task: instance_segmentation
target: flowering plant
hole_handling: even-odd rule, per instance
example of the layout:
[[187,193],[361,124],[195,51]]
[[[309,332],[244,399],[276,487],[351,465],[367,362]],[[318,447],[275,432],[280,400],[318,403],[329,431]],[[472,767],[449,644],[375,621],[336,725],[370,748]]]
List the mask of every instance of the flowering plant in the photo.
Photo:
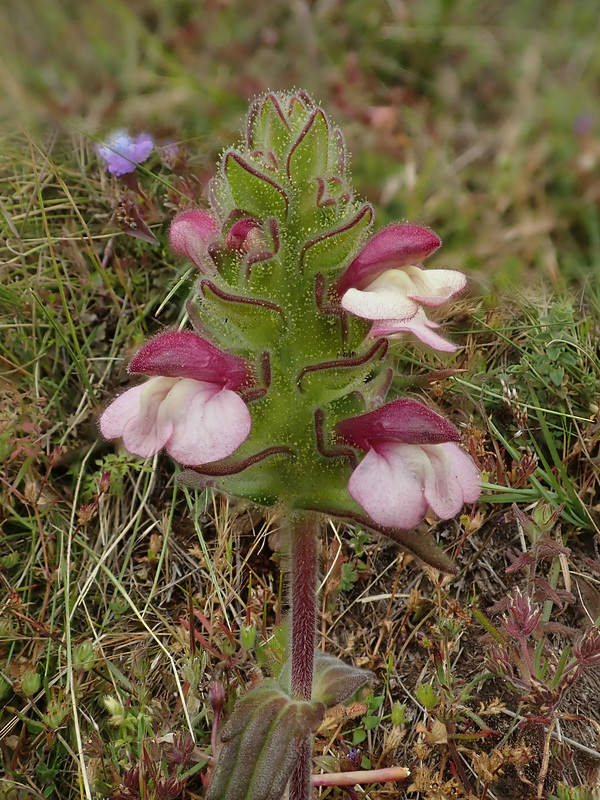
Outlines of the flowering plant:
[[395,371],[388,357],[389,339],[409,334],[438,351],[453,352],[456,348],[436,332],[424,309],[440,306],[465,288],[466,278],[454,270],[423,269],[418,264],[440,246],[440,239],[427,228],[408,224],[391,225],[370,238],[374,209],[354,196],[348,180],[343,135],[305,92],[266,95],[253,103],[248,114],[244,146],[227,150],[209,188],[210,210],[191,208],[178,213],[169,229],[172,248],[195,263],[200,275],[186,310],[194,330],[166,332],[144,345],[130,363],[129,372],[151,376],[150,380],[124,392],[104,411],[99,425],[108,439],[120,437],[131,452],[146,457],[164,449],[187,468],[180,480],[191,488],[208,486],[263,506],[278,505],[285,520],[285,544],[291,556],[291,655],[279,681],[265,681],[243,698],[220,734],[221,747],[210,784],[208,800],[279,798],[289,781],[291,800],[305,800],[310,793],[311,737],[327,708],[345,700],[370,679],[370,674],[328,657],[315,658],[317,535],[325,514],[356,522],[386,534],[425,562],[447,571],[453,565],[429,538],[412,530],[429,510],[445,520],[455,516],[465,502],[474,502],[479,494],[479,475],[471,458],[458,447],[459,432],[440,414],[418,400],[403,398],[384,404]]

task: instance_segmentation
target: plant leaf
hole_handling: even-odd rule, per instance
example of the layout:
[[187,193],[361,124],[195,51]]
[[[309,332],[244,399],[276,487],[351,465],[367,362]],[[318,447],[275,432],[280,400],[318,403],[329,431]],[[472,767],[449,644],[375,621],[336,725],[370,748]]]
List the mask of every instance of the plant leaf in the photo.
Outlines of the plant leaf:
[[317,728],[324,716],[325,706],[317,701],[292,700],[273,680],[267,680],[244,696],[237,704],[220,737],[223,744],[210,784],[206,800],[280,800],[296,763],[300,745],[307,735]]
[[325,176],[327,169],[329,142],[329,133],[328,124],[324,114],[321,109],[317,109],[312,115],[292,147],[288,158],[287,169],[288,175],[293,184],[298,185],[306,182],[316,176]]
[[[313,693],[313,700],[323,703],[327,709],[346,701],[364,685],[374,680],[376,676],[371,672],[356,667],[328,654],[318,653],[315,658]],[[279,681],[282,687],[287,690],[289,686],[291,665],[288,659],[280,674]]]
[[373,217],[373,208],[365,203],[351,220],[340,227],[319,236],[309,241],[304,247],[300,257],[301,267],[304,271],[311,272],[321,271],[324,275],[333,270],[339,271],[354,254],[356,249],[362,240],[363,233],[370,227]]
[[285,192],[273,179],[261,172],[247,161],[238,153],[232,150],[227,153],[224,162],[224,171],[230,187],[233,198],[237,206],[250,214],[259,218],[276,215],[279,219],[283,220],[287,217],[289,200]]
[[212,313],[224,320],[228,326],[235,328],[241,340],[250,340],[256,346],[267,347],[280,336],[284,325],[283,314],[279,307],[268,301],[250,297],[238,296],[226,293],[214,284],[204,279],[201,283],[201,291],[206,301],[202,306],[210,305]]

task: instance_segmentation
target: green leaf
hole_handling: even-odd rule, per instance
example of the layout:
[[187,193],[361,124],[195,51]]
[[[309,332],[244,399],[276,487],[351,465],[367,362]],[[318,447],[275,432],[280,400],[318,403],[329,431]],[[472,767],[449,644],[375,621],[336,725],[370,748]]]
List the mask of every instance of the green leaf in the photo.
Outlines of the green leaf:
[[248,342],[254,348],[258,347],[263,348],[271,345],[281,334],[284,328],[283,314],[279,308],[269,301],[259,299],[236,296],[226,293],[207,280],[202,280],[201,285],[201,291],[205,298],[203,309],[208,305],[213,315],[219,317],[226,322],[227,330],[236,331],[240,340]]
[[370,672],[345,663],[330,655],[318,654],[315,660],[315,671],[313,693],[314,700],[322,702],[328,709],[347,700],[363,686],[375,678],[374,674]]
[[564,376],[564,370],[561,368],[554,368],[549,371],[548,375],[551,381],[557,386],[561,386]]
[[210,180],[208,187],[208,193],[211,206],[218,215],[225,219],[235,207],[235,202],[229,185],[219,177],[215,177]]
[[225,155],[224,172],[230,187],[233,199],[237,207],[259,218],[276,215],[280,220],[285,220],[288,212],[288,198],[283,189],[270,177],[262,173],[235,151],[230,151]]
[[323,719],[325,708],[323,704],[316,701],[293,700],[278,687],[275,681],[267,680],[240,700],[220,736],[223,745],[210,784],[206,800],[280,800],[297,761],[300,744],[308,734],[315,730]]
[[0,566],[5,569],[10,569],[17,565],[19,561],[19,554],[17,551],[13,551],[8,554],[4,556],[0,557]]
[[351,591],[358,577],[358,574],[355,568],[350,564],[346,563],[342,565],[339,587],[342,592]]
[[13,692],[12,686],[8,682],[5,678],[0,675],[0,700],[12,694]]
[[334,399],[364,385],[365,380],[371,375],[387,352],[387,343],[383,340],[377,340],[368,350],[355,357],[310,365],[304,368],[298,379],[298,384],[302,391],[314,393],[324,402],[330,402]]
[[41,783],[46,784],[53,784],[60,770],[57,766],[49,766],[44,763],[40,763],[35,767],[36,774]]
[[372,715],[368,715],[363,718],[363,723],[365,730],[372,730],[381,722],[381,718],[378,716]]
[[373,695],[367,700],[370,711],[374,711],[379,709],[383,704],[385,700],[385,695]]
[[502,645],[507,645],[507,640],[500,631],[488,618],[485,614],[475,607],[471,606],[470,609],[476,618],[489,634]]
[[391,717],[392,723],[395,727],[399,727],[407,723],[409,719],[406,714],[406,704],[400,704],[399,702],[395,702],[392,709],[392,713]]
[[353,745],[357,745],[363,742],[367,737],[367,735],[364,729],[358,728],[353,731]]
[[365,203],[351,220],[344,225],[310,240],[304,247],[301,253],[300,260],[302,270],[313,273],[320,272],[324,274],[335,271],[340,272],[346,265],[350,258],[354,256],[363,238],[364,232],[370,227],[373,217],[373,208]]
[[431,712],[440,701],[441,697],[436,694],[432,684],[419,684],[415,691],[415,696],[419,703],[425,707],[428,712]]
[[290,456],[283,454],[270,456],[269,462],[262,461],[247,468],[241,473],[223,477],[208,477],[191,470],[185,470],[177,476],[177,483],[189,489],[202,490],[208,487],[214,488],[221,492],[250,501],[258,505],[269,507],[274,505],[279,501],[278,478],[282,470],[282,461]]
[[327,120],[322,110],[318,108],[312,115],[292,147],[288,157],[287,168],[288,175],[293,184],[297,186],[308,181],[315,176],[325,177],[327,171],[329,140],[329,129]]
[[307,109],[297,96],[293,96],[290,100],[288,119],[292,127],[294,127],[300,123],[300,121],[305,119],[307,115]]
[[396,542],[404,549],[428,565],[447,573],[456,574],[458,570],[451,560],[436,543],[429,533],[421,531],[411,531],[399,529],[393,529],[375,524],[369,517],[353,516],[360,524],[384,534]]
[[251,351],[251,344],[241,330],[229,324],[227,318],[223,317],[219,309],[213,308],[211,304],[207,302],[189,301],[186,308],[192,324],[198,333],[203,336],[205,329],[210,330],[211,339],[218,346],[245,357],[249,356]]

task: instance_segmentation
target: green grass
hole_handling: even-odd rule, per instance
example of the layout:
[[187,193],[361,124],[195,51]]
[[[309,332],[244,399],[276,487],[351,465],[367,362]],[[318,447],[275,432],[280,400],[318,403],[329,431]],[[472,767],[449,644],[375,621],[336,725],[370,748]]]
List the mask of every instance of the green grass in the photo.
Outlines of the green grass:
[[[320,646],[377,672],[384,705],[372,714],[373,702],[328,719],[315,747],[323,764],[344,761],[338,735],[350,744],[356,730],[370,765],[414,764],[415,784],[425,798],[434,797],[427,775],[451,785],[447,744],[418,742],[417,721],[443,719],[459,726],[472,714],[503,734],[513,757],[487,786],[484,766],[497,740],[475,739],[459,756],[479,797],[499,798],[536,791],[540,759],[528,773],[514,764],[519,746],[532,743],[492,714],[498,681],[473,701],[426,716],[414,693],[419,684],[437,686],[433,652],[451,659],[458,683],[485,673],[480,624],[467,618],[469,602],[485,611],[523,578],[505,577],[509,551],[522,546],[510,516],[510,503],[526,508],[540,500],[565,507],[556,535],[573,550],[563,578],[555,558],[547,576],[583,595],[554,620],[571,629],[600,614],[598,565],[598,432],[600,287],[600,153],[598,20],[596,3],[362,2],[273,4],[214,3],[39,0],[25,4],[10,0],[0,8],[0,79],[4,92],[0,116],[0,697],[0,799],[116,797],[133,766],[147,771],[149,798],[157,796],[151,782],[176,773],[186,784],[177,797],[202,797],[201,775],[210,746],[212,714],[206,697],[210,680],[228,681],[231,698],[251,681],[256,664],[276,663],[281,654],[285,595],[279,562],[271,560],[267,539],[278,521],[207,492],[196,498],[174,485],[174,465],[162,455],[147,465],[101,440],[96,423],[103,403],[128,382],[124,364],[146,336],[181,322],[192,275],[166,245],[168,224],[184,196],[202,204],[217,154],[236,139],[249,98],[269,88],[304,87],[321,101],[346,134],[357,192],[375,204],[378,225],[402,218],[432,226],[445,242],[430,264],[467,271],[471,290],[449,314],[449,329],[463,347],[454,358],[397,349],[405,371],[464,430],[464,443],[485,469],[486,491],[472,516],[438,528],[442,543],[458,556],[463,572],[446,587],[377,537],[364,546],[332,525],[323,548],[323,619]],[[172,169],[154,154],[138,175],[153,211],[147,220],[158,245],[129,236],[113,222],[120,191],[98,162],[93,144],[118,125],[152,132],[161,142],[181,142],[187,167]],[[193,758],[175,767],[173,737],[193,734]],[[593,778],[594,759],[566,768],[564,776],[583,785]],[[415,795],[404,784],[357,794],[374,798]],[[561,782],[559,754],[551,749],[547,792]],[[194,609],[211,622],[211,632],[194,623],[210,650],[187,628]],[[461,621],[454,650],[440,632],[448,618]],[[461,370],[439,383],[422,377],[441,366]],[[594,750],[593,727],[566,735]],[[395,703],[407,703],[406,721],[395,727],[390,716]],[[459,684],[436,690],[436,696],[462,697]],[[245,649],[239,639],[254,625],[257,643]],[[522,713],[513,696],[501,695],[508,713]],[[599,705],[597,684],[587,708]]]

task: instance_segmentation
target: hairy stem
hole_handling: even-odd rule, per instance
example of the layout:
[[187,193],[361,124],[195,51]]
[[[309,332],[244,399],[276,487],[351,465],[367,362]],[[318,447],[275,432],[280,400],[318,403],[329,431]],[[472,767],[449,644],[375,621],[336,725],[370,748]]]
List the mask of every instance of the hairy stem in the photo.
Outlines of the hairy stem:
[[[292,622],[291,627],[291,695],[299,699],[310,700],[312,696],[314,665],[316,619],[316,594],[318,559],[318,532],[320,524],[319,518],[315,513],[306,512],[290,515],[291,593]],[[308,736],[300,745],[297,764],[291,779],[289,795],[290,800],[310,800],[311,792],[312,752],[312,737]]]

